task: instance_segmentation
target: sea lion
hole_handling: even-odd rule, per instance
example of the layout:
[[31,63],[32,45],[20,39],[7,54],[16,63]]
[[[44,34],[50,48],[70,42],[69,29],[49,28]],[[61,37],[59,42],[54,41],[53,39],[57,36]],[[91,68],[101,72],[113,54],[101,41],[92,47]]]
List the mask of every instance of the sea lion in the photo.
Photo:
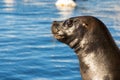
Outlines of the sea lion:
[[80,16],[76,17],[73,17],[68,19],[64,21],[54,21],[52,25],[52,32],[54,36],[57,40],[66,44],[70,46],[76,53],[78,57],[80,64],[80,69],[81,75],[83,80],[120,80],[120,51],[116,44],[115,43],[110,33],[105,25],[102,21],[95,17],[91,16]]

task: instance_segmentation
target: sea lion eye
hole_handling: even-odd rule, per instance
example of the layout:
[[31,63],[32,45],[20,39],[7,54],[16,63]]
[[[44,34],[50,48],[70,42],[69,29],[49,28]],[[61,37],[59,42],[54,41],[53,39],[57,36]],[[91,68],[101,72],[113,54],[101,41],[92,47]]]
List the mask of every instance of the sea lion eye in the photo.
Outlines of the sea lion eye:
[[73,23],[73,20],[68,20],[66,23],[68,27],[72,27]]

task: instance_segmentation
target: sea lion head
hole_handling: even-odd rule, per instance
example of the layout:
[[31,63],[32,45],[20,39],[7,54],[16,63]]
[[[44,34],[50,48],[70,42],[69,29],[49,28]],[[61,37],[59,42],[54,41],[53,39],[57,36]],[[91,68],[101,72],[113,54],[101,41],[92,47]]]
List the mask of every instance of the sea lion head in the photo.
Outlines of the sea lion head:
[[52,32],[55,38],[59,41],[64,43],[68,45],[72,48],[73,48],[81,42],[84,37],[85,40],[85,38],[89,41],[91,41],[89,40],[94,41],[90,39],[95,39],[92,37],[90,37],[96,35],[97,33],[97,37],[100,35],[104,34],[100,32],[102,31],[99,29],[106,28],[103,26],[105,26],[101,21],[94,17],[90,16],[79,16],[77,17],[73,17],[63,21],[54,21],[52,25]]

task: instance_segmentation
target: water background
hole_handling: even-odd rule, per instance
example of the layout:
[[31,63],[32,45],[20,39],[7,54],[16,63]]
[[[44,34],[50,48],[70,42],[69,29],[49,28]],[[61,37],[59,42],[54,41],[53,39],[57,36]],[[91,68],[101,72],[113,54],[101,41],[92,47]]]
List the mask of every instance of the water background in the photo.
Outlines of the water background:
[[51,33],[51,27],[52,21],[57,20],[63,20],[73,16],[91,15],[96,17],[100,19],[106,24],[114,39],[118,46],[120,47],[120,1],[118,0],[77,0],[77,5],[78,5],[73,11],[69,11],[63,12],[64,11],[59,11],[54,4],[56,0],[0,0],[0,80],[81,80],[80,72],[79,71],[79,63],[74,51],[67,46],[59,42],[54,39]]

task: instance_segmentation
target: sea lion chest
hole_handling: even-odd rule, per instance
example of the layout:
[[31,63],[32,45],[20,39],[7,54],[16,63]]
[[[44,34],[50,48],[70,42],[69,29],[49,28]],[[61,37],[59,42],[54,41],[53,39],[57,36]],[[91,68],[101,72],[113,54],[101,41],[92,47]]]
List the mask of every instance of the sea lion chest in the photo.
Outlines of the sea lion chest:
[[99,55],[99,57],[93,53],[92,53],[83,58],[80,58],[80,67],[83,78],[83,80],[111,80],[112,76],[111,77],[111,73],[109,69],[109,66],[107,66],[108,62],[104,60],[106,59],[102,56],[101,55],[101,60]]

